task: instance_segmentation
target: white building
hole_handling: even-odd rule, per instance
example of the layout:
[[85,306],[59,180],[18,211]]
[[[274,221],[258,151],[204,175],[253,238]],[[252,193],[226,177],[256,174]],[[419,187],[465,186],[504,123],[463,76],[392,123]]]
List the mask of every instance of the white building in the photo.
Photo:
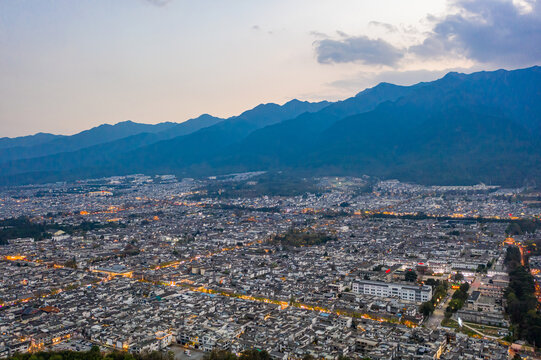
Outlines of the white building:
[[58,241],[65,240],[70,238],[70,235],[65,233],[64,231],[60,230],[59,230],[53,234],[52,239],[54,241]]
[[379,281],[363,280],[358,280],[352,284],[352,289],[353,293],[371,295],[381,297],[396,297],[405,300],[416,302],[422,302],[429,301],[432,297],[432,290],[431,286],[424,285],[389,283]]

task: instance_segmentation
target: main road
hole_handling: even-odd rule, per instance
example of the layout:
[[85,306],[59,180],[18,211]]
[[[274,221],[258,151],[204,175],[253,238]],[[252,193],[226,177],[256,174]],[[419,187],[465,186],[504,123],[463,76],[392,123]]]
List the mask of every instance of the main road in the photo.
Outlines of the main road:
[[452,289],[448,293],[444,301],[443,301],[438,304],[426,323],[425,322],[426,327],[434,330],[438,328],[444,318],[445,314],[445,310],[450,302],[455,291],[456,290]]

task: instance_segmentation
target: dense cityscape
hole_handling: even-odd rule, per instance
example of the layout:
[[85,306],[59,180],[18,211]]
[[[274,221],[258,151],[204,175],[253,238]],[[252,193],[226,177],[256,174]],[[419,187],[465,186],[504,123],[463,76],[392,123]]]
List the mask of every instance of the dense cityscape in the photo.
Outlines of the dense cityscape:
[[[4,188],[0,194],[0,279],[0,357],[44,351],[90,351],[96,344],[103,351],[122,351],[135,354],[173,351],[175,358],[199,357],[221,349],[236,354],[255,349],[267,352],[274,359],[306,358],[397,359],[506,359],[514,356],[533,357],[541,339],[534,305],[534,319],[518,306],[529,286],[511,293],[517,280],[531,281],[532,295],[541,299],[539,288],[541,261],[538,250],[541,195],[526,188],[511,189],[481,184],[474,186],[423,186],[391,180],[382,181],[367,177],[325,177],[291,180],[286,174],[257,172],[207,178],[178,180],[172,175],[152,176],[136,175]],[[290,186],[279,183],[282,176]]]
[[0,0],[0,360],[541,360],[541,0],[276,0],[268,1],[108,0]]

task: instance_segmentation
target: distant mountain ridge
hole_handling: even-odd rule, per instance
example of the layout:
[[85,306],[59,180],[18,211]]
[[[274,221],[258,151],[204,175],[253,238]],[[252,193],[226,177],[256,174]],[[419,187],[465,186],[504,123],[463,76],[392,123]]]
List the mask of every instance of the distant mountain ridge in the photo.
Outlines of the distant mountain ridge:
[[217,124],[225,119],[215,117],[208,114],[204,114],[196,118],[185,121],[167,129],[160,132],[160,135],[164,138],[172,138],[189,134],[199,130],[203,128],[211,126]]
[[342,175],[371,175],[432,184],[469,184],[482,182],[519,187],[526,182],[541,183],[541,67],[535,67],[511,71],[502,70],[469,74],[450,73],[438,80],[405,86],[382,83],[343,101],[312,103],[293,100],[283,105],[263,104],[230,119],[220,119],[205,115],[193,120],[207,125],[191,132],[190,124],[179,130],[176,125],[154,133],[142,133],[72,151],[24,160],[5,160],[0,138],[0,184],[11,184],[136,173],[172,173],[182,177],[206,176],[231,172],[265,170],[285,170],[306,174]]
[[63,137],[63,135],[56,135],[48,133],[41,133],[41,132],[34,135],[23,136],[14,138],[4,137],[0,138],[0,149],[15,147],[35,146],[43,143],[51,141],[57,138]]
[[73,151],[135,135],[145,132],[152,133],[160,132],[171,128],[177,124],[169,122],[154,125],[137,123],[127,120],[114,125],[104,124],[81,132],[71,136],[54,136],[51,140],[25,146],[21,144],[23,139],[19,138],[19,142],[15,142],[14,146],[6,148],[0,150],[0,158],[4,161],[38,157],[46,155]]
[[[162,158],[178,156],[195,161],[205,154],[216,152],[233,142],[241,139],[253,130],[291,118],[307,111],[316,111],[328,105],[326,101],[315,103],[293,100],[281,106],[273,103],[260,105],[239,115],[226,119],[216,118],[206,114],[179,124],[168,123],[160,129],[155,125],[135,124],[151,127],[152,133],[144,132],[107,142],[102,141],[94,145],[82,148],[73,146],[70,151],[45,154],[41,156],[9,160],[8,156],[2,156],[0,182],[13,183],[32,181],[56,181],[57,179],[74,178],[81,176],[90,176],[127,171],[136,167],[152,167],[160,163]],[[152,153],[142,158],[138,155],[137,148],[143,148]],[[74,138],[103,127],[110,129],[112,125],[102,126],[74,135]],[[36,151],[51,144],[44,144],[31,150]],[[206,144],[212,144],[211,148],[205,149]],[[124,122],[113,126],[123,126]]]
[[[426,183],[473,183],[482,181],[506,184],[521,184],[524,179],[540,177],[536,167],[539,162],[541,130],[541,67],[519,70],[474,73],[470,75],[451,73],[440,79],[429,83],[421,83],[408,88],[395,102],[381,102],[375,109],[336,120],[328,116],[324,117],[325,125],[315,129],[309,129],[310,135],[305,137],[294,120],[259,130],[252,134],[233,151],[216,160],[215,168],[227,167],[229,171],[254,170],[260,168],[292,169],[320,173],[355,174],[363,173]],[[486,144],[485,153],[472,154],[474,149],[464,148],[462,153],[451,152],[452,146],[464,146],[465,139],[456,134],[452,139],[451,134],[460,127],[465,131],[470,129],[463,123],[469,119],[472,126],[495,118],[504,120],[499,133],[492,129],[492,143]],[[439,147],[434,144],[429,148],[430,137],[418,138],[419,134],[431,129],[440,130],[445,125],[448,133],[439,133]],[[445,174],[432,170],[445,167],[446,162],[455,164],[459,156],[465,156],[460,167],[445,169]],[[482,143],[488,129],[479,128],[475,138],[470,144],[478,145]],[[493,167],[475,168],[475,164],[481,164],[491,160]],[[523,144],[510,149],[506,148],[507,143]],[[445,123],[440,120],[451,118],[457,123]],[[520,130],[518,134],[510,129]],[[455,170],[457,176],[450,176]],[[443,147],[449,150],[442,153]],[[517,179],[513,173],[520,174]]]

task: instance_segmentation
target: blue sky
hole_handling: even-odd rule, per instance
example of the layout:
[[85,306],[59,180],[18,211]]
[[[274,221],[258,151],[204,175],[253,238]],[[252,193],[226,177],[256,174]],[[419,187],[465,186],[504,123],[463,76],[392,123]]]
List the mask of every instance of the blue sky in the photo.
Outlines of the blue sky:
[[204,113],[225,117],[237,114],[260,103],[271,102],[283,103],[293,98],[305,100],[335,100],[345,98],[381,81],[407,84],[434,79],[451,70],[470,72],[482,69],[513,68],[536,65],[541,58],[541,8],[536,0],[272,0],[169,0],[76,0],[0,0],[0,137],[31,134],[39,131],[68,134],[101,124],[130,120],[147,123],[170,121],[180,122]]

